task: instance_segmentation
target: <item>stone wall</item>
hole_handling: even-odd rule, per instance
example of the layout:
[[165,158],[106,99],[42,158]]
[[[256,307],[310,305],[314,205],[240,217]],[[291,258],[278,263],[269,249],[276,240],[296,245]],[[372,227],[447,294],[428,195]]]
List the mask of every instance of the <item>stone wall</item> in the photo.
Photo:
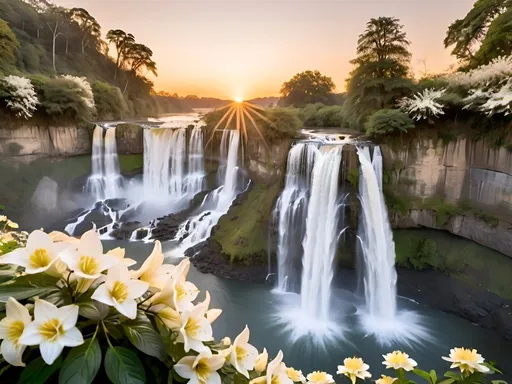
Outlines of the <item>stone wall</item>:
[[292,143],[292,139],[287,139],[274,143],[272,143],[267,146],[259,140],[250,141],[246,144],[245,151],[245,165],[251,179],[257,181],[261,181],[267,183],[271,183],[279,179],[284,178],[286,170],[286,165],[288,153]]

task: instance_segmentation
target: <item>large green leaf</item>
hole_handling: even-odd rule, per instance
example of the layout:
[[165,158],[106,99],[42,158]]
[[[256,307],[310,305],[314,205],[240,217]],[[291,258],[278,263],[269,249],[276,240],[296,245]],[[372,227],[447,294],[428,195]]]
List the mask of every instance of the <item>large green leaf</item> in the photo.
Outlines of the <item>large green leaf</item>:
[[97,339],[88,339],[81,345],[72,349],[64,361],[59,376],[59,384],[88,384],[92,383],[101,365],[101,350]]
[[139,313],[137,318],[123,323],[123,328],[126,335],[133,345],[145,354],[156,357],[162,361],[165,361],[166,357],[166,349],[161,336],[154,328],[149,319],[143,314]]
[[43,274],[38,274],[34,275],[25,275],[17,278],[11,282],[0,285],[0,302],[7,302],[10,296],[18,300],[26,299],[35,296],[41,296],[56,290],[61,290],[57,286],[58,278]]
[[79,314],[82,316],[92,320],[103,320],[108,315],[110,307],[94,300],[86,302],[81,302],[77,303],[79,306]]
[[24,368],[20,377],[17,384],[41,384],[45,383],[47,379],[60,369],[62,362],[62,358],[60,355],[55,362],[51,365],[47,365],[41,357],[39,357],[32,361]]
[[144,384],[146,379],[145,374],[144,367],[135,353],[126,348],[120,347],[109,347],[106,354],[104,364],[108,378],[115,384]]

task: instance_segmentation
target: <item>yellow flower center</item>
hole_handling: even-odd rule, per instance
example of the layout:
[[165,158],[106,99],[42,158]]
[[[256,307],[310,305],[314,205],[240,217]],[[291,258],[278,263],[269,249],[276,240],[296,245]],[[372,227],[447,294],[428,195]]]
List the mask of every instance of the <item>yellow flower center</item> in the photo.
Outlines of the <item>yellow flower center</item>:
[[327,374],[324,372],[316,371],[312,373],[309,376],[309,381],[316,382],[325,382],[327,379]]
[[195,368],[196,373],[200,383],[202,384],[206,383],[210,375],[210,367],[207,360],[205,359],[200,359],[198,363]]
[[186,333],[191,336],[195,336],[200,327],[199,322],[194,319],[189,317],[189,318],[186,323],[184,328],[185,328]]
[[354,372],[362,369],[362,365],[363,365],[362,359],[353,357],[355,358],[348,358],[344,360],[344,364],[347,369],[352,372]]
[[378,384],[392,384],[395,380],[396,382],[397,378],[393,378],[389,376],[383,375],[382,375],[380,379],[377,380]]
[[288,378],[292,380],[293,382],[297,382],[301,381],[302,372],[295,370],[296,369],[289,367],[291,368],[287,368],[287,372]]
[[246,349],[242,347],[237,345],[235,348],[237,359],[237,361],[241,361],[242,360],[248,356],[247,350]]
[[113,287],[111,291],[111,296],[119,303],[123,303],[128,297],[128,287],[124,283],[120,281],[116,281],[113,285]]
[[16,320],[11,322],[9,326],[7,335],[8,339],[14,343],[16,346],[18,343],[18,341],[22,334],[24,330],[24,323],[20,320]]
[[185,297],[186,293],[187,293],[182,284],[176,284],[175,289],[177,297],[178,301],[179,300]]
[[88,256],[80,256],[79,263],[80,270],[85,274],[88,275],[94,275],[98,273],[99,266],[98,263],[94,257]]
[[39,330],[41,335],[48,341],[53,342],[60,336],[64,334],[64,330],[62,325],[58,319],[51,319],[46,322],[40,326]]
[[33,268],[44,268],[48,266],[50,264],[51,260],[47,250],[42,248],[39,248],[34,251],[29,257],[30,266]]
[[400,365],[404,365],[407,364],[408,360],[408,355],[399,351],[394,351],[388,359],[388,362],[394,364]]
[[470,349],[460,348],[456,348],[454,356],[454,360],[463,361],[473,362],[477,362],[478,359],[476,355],[476,351],[468,350]]

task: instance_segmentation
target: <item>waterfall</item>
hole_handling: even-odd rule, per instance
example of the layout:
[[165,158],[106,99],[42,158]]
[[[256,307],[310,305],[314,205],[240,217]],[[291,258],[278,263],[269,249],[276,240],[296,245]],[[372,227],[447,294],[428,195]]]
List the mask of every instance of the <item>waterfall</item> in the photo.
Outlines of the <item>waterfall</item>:
[[316,156],[313,168],[311,187],[306,223],[306,232],[303,244],[304,249],[302,279],[301,284],[301,310],[320,321],[329,321],[329,315],[331,292],[331,284],[333,276],[333,262],[335,254],[338,235],[338,217],[337,212],[339,176],[341,159],[342,147],[338,146],[324,152],[320,151]]
[[187,249],[207,239],[210,235],[213,228],[217,223],[221,216],[225,215],[239,191],[238,182],[238,155],[240,140],[239,132],[234,130],[224,130],[223,135],[222,142],[225,142],[227,147],[227,156],[225,169],[218,171],[223,173],[224,177],[222,185],[207,195],[202,204],[197,215],[182,223],[179,228],[175,240],[181,242],[177,253],[182,253]]
[[361,240],[361,247],[364,264],[364,288],[367,311],[370,317],[381,319],[379,321],[394,320],[396,312],[396,283],[397,277],[395,267],[395,253],[393,237],[381,186],[382,182],[382,158],[379,146],[374,148],[373,163],[370,157],[369,147],[363,148],[358,147],[357,152],[361,166],[359,186],[360,191],[361,211],[358,235]]
[[86,192],[94,197],[96,201],[103,200],[105,197],[105,184],[103,176],[103,133],[104,129],[100,126],[96,126],[94,130],[92,146],[91,167],[91,174],[87,180],[85,188]]
[[300,265],[303,253],[302,240],[304,236],[310,184],[315,155],[318,151],[317,145],[310,143],[297,143],[290,150],[288,154],[286,179],[285,180],[285,187],[278,200],[276,206],[278,229],[277,255],[278,265],[278,279],[277,292],[297,292],[300,285]]
[[203,141],[203,135],[200,127],[195,127],[191,133],[188,149],[188,173],[186,177],[185,186],[186,194],[192,197],[203,190],[205,174],[204,164]]
[[107,198],[119,197],[122,190],[122,177],[120,173],[116,141],[116,128],[112,127],[107,129],[105,136],[104,149],[104,168],[105,190],[105,194]]

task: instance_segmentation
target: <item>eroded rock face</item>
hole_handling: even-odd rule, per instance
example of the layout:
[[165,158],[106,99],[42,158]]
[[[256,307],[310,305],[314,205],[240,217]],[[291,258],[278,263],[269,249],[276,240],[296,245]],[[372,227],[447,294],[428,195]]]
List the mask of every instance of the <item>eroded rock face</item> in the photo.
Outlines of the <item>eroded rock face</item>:
[[143,153],[143,129],[141,126],[134,124],[119,124],[116,128],[116,141],[118,153],[123,154],[139,154]]

